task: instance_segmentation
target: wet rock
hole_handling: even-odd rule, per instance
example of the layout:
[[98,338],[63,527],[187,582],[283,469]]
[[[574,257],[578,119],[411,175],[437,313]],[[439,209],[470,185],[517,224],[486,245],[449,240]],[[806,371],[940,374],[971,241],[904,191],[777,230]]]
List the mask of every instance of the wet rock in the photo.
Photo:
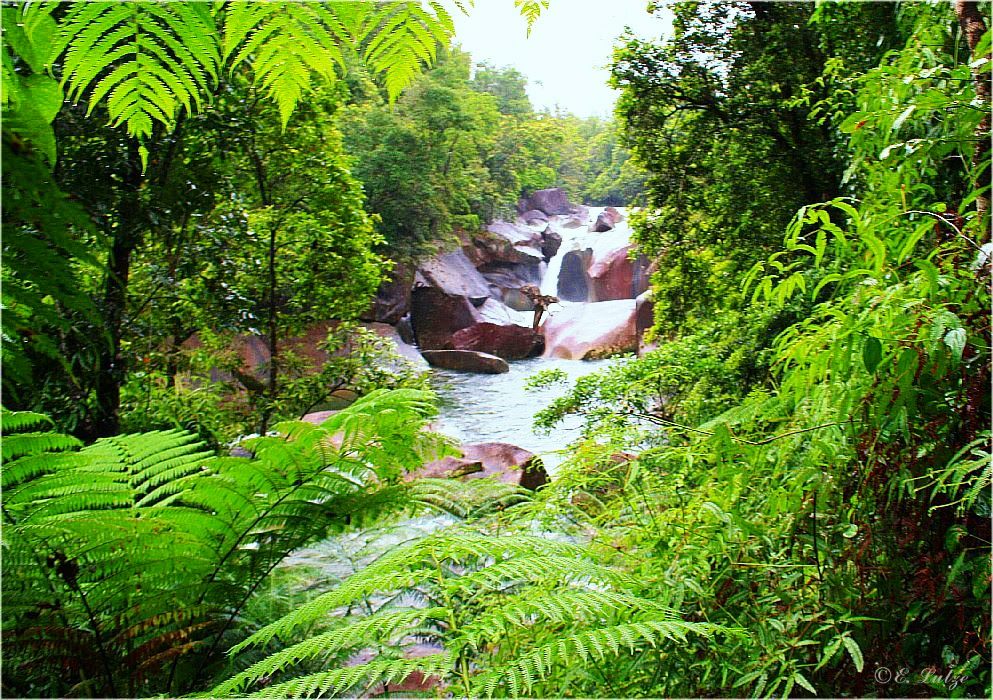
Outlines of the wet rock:
[[518,325],[500,325],[484,321],[458,331],[452,337],[452,348],[459,350],[473,350],[495,355],[505,360],[519,360],[540,355],[544,347],[543,337],[531,328]]
[[569,251],[563,255],[559,272],[556,289],[556,294],[561,300],[575,302],[586,302],[591,300],[591,283],[588,270],[592,254],[592,249]]
[[507,443],[492,442],[461,445],[462,457],[448,457],[425,464],[423,468],[408,475],[405,479],[422,478],[451,478],[474,479],[488,477],[494,477],[503,483],[518,484],[523,487],[533,490],[547,483],[549,479],[540,459],[531,452]]
[[361,325],[370,330],[391,343],[397,354],[416,367],[427,367],[427,363],[416,348],[411,344],[407,343],[395,327],[384,323],[366,323]]
[[414,289],[411,300],[411,325],[418,345],[421,351],[448,348],[452,335],[458,330],[468,327],[481,320],[475,306],[466,296],[449,294],[438,288],[430,286],[423,286]]
[[654,324],[654,303],[651,290],[647,290],[636,298],[636,331],[638,335],[638,355],[640,356],[658,347],[654,342],[650,344],[645,342],[645,334]]
[[624,219],[624,216],[613,207],[606,207],[598,216],[592,230],[596,232],[605,232],[613,229],[618,223]]
[[639,344],[635,318],[636,302],[632,300],[618,300],[563,307],[552,312],[542,325],[546,346],[544,356],[568,359],[599,359],[626,352],[635,352]]
[[380,285],[371,306],[360,320],[390,324],[396,324],[405,315],[409,312],[411,291],[413,286],[415,272],[413,268],[398,263]]
[[478,314],[481,320],[499,325],[517,325],[530,328],[533,324],[533,310],[521,311],[510,307],[495,299],[490,298],[478,310]]
[[476,306],[481,305],[490,294],[488,286],[473,264],[460,249],[450,252],[441,254],[421,264],[416,272],[414,282],[414,287],[433,287],[450,296],[461,296],[467,298]]
[[562,236],[557,232],[551,229],[551,227],[547,227],[542,233],[542,239],[541,252],[546,262],[555,256],[560,248],[562,243]]
[[647,277],[643,274],[644,262],[630,259],[630,253],[634,246],[629,244],[623,244],[606,250],[594,250],[588,272],[592,290],[592,300],[603,301],[635,298],[647,288]]
[[536,209],[532,209],[521,213],[520,218],[530,225],[534,225],[538,223],[547,223],[549,217],[543,212]]
[[432,366],[459,371],[492,374],[505,373],[510,371],[506,361],[494,355],[476,351],[464,350],[426,350],[421,353],[427,362]]
[[548,188],[550,189],[539,190],[533,193],[527,201],[527,209],[531,209],[538,210],[548,215],[556,215],[572,213],[575,209],[569,202],[565,191],[561,188]]
[[520,288],[529,285],[536,285],[540,283],[542,271],[540,259],[527,263],[492,263],[483,265],[480,269],[482,275],[489,285],[492,298],[498,299],[508,306],[519,311],[525,311],[533,308],[530,301],[520,292]]

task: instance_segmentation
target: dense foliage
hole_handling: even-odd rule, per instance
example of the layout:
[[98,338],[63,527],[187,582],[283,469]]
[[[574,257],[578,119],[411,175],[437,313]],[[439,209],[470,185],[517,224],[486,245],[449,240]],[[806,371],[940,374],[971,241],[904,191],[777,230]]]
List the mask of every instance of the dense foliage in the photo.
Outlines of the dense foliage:
[[[662,42],[625,39],[614,55],[614,81],[622,90],[617,123],[533,111],[516,71],[472,63],[449,43],[452,21],[437,3],[93,3],[4,5],[3,90],[3,694],[30,696],[356,696],[419,690],[477,697],[908,696],[990,697],[991,474],[990,4],[700,2],[673,3],[674,35]],[[585,417],[585,429],[553,481],[535,493],[499,482],[405,478],[430,458],[453,453],[447,441],[427,429],[434,400],[373,335],[352,325],[390,264],[441,247],[450,233],[508,210],[528,191],[555,184],[588,203],[628,203],[644,190],[644,209],[633,221],[643,251],[654,260],[655,349],[584,378],[536,417],[549,430],[570,413]],[[291,553],[334,534],[385,526],[428,509],[462,521],[433,535],[409,531],[341,575],[322,572],[314,596],[293,608],[275,577]],[[291,421],[347,387],[358,400],[320,425]],[[218,456],[220,444],[251,431],[243,457]],[[316,375],[304,367],[318,344],[328,360]],[[547,3],[514,0],[529,22]],[[246,369],[246,347],[266,359]],[[318,326],[307,347],[290,340]]]

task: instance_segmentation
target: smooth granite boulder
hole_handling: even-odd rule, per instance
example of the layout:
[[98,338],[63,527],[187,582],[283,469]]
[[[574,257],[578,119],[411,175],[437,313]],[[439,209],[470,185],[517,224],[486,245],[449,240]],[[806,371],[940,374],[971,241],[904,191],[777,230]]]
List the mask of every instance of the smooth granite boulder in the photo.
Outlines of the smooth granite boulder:
[[499,357],[486,353],[468,350],[423,350],[422,354],[425,360],[432,366],[459,371],[492,374],[506,373],[510,370],[506,361]]
[[638,351],[638,336],[636,324],[636,302],[632,299],[564,306],[552,312],[541,326],[545,338],[546,348],[543,356],[575,360],[604,358],[617,354]]

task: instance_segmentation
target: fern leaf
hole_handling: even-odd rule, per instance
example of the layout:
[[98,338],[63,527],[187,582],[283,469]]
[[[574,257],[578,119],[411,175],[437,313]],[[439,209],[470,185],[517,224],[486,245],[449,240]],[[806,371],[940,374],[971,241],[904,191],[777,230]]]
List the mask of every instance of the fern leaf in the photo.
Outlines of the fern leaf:
[[170,127],[180,106],[192,111],[203,107],[203,95],[216,78],[220,54],[213,38],[217,34],[209,9],[197,3],[117,2],[74,3],[62,23],[61,40],[56,44],[55,55],[62,55],[63,84],[70,99],[88,98],[90,112],[107,97],[106,105],[112,124],[125,126],[128,134],[140,140],[150,136],[154,121]]

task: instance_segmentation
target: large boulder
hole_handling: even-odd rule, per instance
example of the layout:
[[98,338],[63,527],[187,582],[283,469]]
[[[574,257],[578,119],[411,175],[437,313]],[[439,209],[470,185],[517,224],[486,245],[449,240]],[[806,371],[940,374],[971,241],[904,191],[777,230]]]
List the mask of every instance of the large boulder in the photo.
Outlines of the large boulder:
[[533,324],[533,310],[522,311],[512,308],[495,299],[490,298],[478,310],[478,315],[481,321],[501,325],[517,325],[530,328]]
[[591,291],[591,282],[588,270],[592,255],[591,249],[569,251],[562,256],[556,287],[556,295],[560,300],[575,302],[586,302],[592,300]]
[[506,361],[494,355],[477,351],[463,350],[426,350],[421,353],[425,360],[432,366],[459,371],[489,374],[505,373],[510,371]]
[[544,347],[542,336],[531,328],[518,325],[503,325],[487,322],[482,322],[457,331],[452,337],[452,348],[459,350],[473,350],[495,355],[506,360],[519,360],[540,355]]
[[613,207],[606,207],[598,216],[592,230],[596,232],[605,232],[613,229],[618,223],[624,219],[623,215]]
[[371,306],[361,318],[365,321],[393,324],[398,323],[402,317],[409,312],[410,306],[411,291],[413,286],[415,272],[413,268],[402,264],[397,264],[389,273],[378,289]]
[[549,226],[541,233],[542,239],[541,252],[546,262],[552,259],[556,255],[560,248],[563,240],[561,234],[554,230]]
[[504,483],[518,484],[523,487],[533,490],[549,482],[548,476],[541,462],[533,453],[510,444],[493,442],[462,445],[463,457],[448,457],[425,464],[423,468],[404,477],[409,480],[420,477],[437,478],[460,478],[465,480],[492,477]]
[[423,351],[447,348],[450,344],[452,335],[457,331],[472,325],[481,319],[473,303],[465,296],[448,294],[439,288],[428,286],[422,286],[414,289],[411,300],[411,324],[418,347]]
[[529,210],[538,210],[548,215],[556,215],[572,213],[575,209],[569,202],[565,191],[561,188],[552,188],[535,191],[528,200],[526,208]]
[[576,360],[605,358],[619,353],[636,352],[638,347],[638,337],[635,318],[636,302],[632,299],[608,301],[579,305],[567,305],[553,311],[542,324],[546,345],[544,356]]
[[372,323],[360,324],[360,325],[374,332],[392,345],[397,354],[416,367],[422,367],[426,369],[427,363],[416,348],[412,345],[404,341],[398,331],[394,326],[383,323]]
[[648,288],[648,277],[645,273],[646,259],[642,256],[638,259],[632,261],[630,254],[634,246],[624,242],[604,249],[594,248],[588,271],[592,291],[591,298],[597,301],[603,301],[635,298]]
[[493,263],[539,263],[543,257],[541,250],[543,243],[541,231],[527,226],[519,226],[499,219],[489,224],[485,230],[460,233],[463,252],[475,267]]
[[461,249],[438,255],[420,265],[415,276],[414,287],[433,287],[451,296],[460,296],[468,298],[474,306],[480,306],[490,295],[488,285]]
[[526,311],[533,309],[533,304],[520,290],[523,286],[531,285],[536,286],[540,284],[542,273],[542,267],[540,261],[528,263],[492,263],[481,266],[480,271],[483,277],[488,283],[492,298],[498,299],[508,306],[519,311]]
[[543,212],[536,209],[532,209],[521,213],[520,218],[530,225],[535,225],[539,223],[547,223],[549,217]]

